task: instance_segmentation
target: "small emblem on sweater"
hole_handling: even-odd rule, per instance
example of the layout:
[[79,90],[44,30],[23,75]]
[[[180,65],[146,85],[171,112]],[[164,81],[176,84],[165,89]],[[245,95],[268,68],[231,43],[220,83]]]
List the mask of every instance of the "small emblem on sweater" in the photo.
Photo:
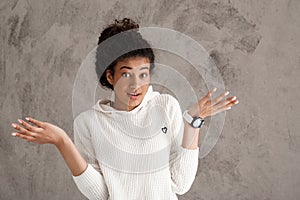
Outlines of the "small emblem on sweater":
[[166,133],[167,131],[167,127],[163,127],[161,130],[164,132],[162,133]]

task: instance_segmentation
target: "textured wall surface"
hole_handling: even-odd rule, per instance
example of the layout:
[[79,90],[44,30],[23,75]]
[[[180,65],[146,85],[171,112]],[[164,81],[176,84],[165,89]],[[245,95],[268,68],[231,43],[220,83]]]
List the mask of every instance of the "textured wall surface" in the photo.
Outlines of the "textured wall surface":
[[215,60],[222,75],[227,89],[239,98],[240,104],[226,114],[226,121],[221,137],[212,152],[205,158],[201,159],[196,179],[190,191],[179,197],[180,199],[225,200],[233,199],[240,200],[262,199],[267,200],[293,200],[300,199],[300,118],[299,91],[300,63],[300,0],[263,0],[251,1],[229,0],[193,0],[181,1],[165,0],[143,1],[65,0],[61,1],[31,0],[1,0],[0,5],[0,127],[0,200],[21,199],[25,200],[38,199],[84,199],[73,182],[69,171],[58,151],[52,145],[39,145],[25,142],[10,135],[13,130],[10,124],[20,118],[29,116],[61,126],[72,137],[72,89],[77,70],[85,56],[95,47],[100,30],[115,18],[131,17],[139,22],[141,26],[159,26],[173,29],[188,35],[201,43]]

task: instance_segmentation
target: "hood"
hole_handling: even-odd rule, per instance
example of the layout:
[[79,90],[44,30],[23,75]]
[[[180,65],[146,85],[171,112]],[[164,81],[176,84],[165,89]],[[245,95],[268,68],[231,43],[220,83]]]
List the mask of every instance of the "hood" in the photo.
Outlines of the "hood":
[[142,101],[137,107],[130,111],[118,110],[112,107],[111,104],[115,99],[115,95],[114,91],[112,92],[111,99],[99,99],[95,105],[91,108],[94,110],[108,114],[129,114],[138,112],[141,109],[147,104],[149,100],[150,100],[154,97],[160,94],[159,92],[155,91],[153,91],[152,85],[149,85],[148,89]]

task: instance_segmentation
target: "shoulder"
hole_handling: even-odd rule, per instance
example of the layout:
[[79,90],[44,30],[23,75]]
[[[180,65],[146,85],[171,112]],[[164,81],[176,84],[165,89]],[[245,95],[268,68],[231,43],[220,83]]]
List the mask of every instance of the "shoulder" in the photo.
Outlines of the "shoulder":
[[76,116],[74,120],[74,124],[82,124],[87,125],[91,123],[92,123],[92,122],[95,118],[95,111],[91,109],[84,111],[80,113]]

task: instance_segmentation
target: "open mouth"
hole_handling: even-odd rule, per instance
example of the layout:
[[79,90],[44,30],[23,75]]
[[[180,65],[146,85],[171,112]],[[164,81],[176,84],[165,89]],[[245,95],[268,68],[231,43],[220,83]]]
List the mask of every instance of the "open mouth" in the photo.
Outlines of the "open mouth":
[[130,98],[134,99],[138,98],[141,94],[142,93],[127,93],[127,94]]

